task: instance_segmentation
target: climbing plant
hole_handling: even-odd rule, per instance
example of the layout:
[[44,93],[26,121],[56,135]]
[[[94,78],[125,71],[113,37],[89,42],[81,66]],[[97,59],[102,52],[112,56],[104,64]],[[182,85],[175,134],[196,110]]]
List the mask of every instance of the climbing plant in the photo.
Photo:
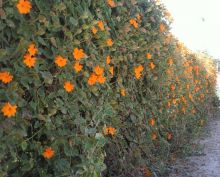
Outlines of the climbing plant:
[[50,177],[57,176],[83,176],[88,177],[109,176],[127,176],[141,173],[148,177],[163,173],[171,153],[189,141],[192,137],[205,123],[215,95],[216,73],[210,57],[202,54],[197,54],[190,51],[169,32],[169,26],[172,21],[171,15],[159,1],[147,0],[12,0],[3,2],[1,7],[0,34],[0,145],[0,176],[24,177],[33,176]]

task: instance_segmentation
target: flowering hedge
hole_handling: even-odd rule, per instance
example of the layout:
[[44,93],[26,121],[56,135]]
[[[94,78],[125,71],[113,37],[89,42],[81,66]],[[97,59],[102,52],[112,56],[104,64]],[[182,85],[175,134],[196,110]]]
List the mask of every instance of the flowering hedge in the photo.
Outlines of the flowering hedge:
[[164,173],[163,169],[172,152],[178,149],[190,140],[192,135],[197,132],[205,122],[215,96],[215,85],[216,75],[211,59],[203,54],[198,55],[191,52],[173,37],[169,32],[169,25],[172,19],[169,13],[159,1],[147,0],[40,0],[14,0],[3,2],[0,25],[1,32],[0,39],[0,104],[1,108],[0,123],[0,176],[40,176],[44,177],[61,176],[127,176],[141,173],[147,176]]

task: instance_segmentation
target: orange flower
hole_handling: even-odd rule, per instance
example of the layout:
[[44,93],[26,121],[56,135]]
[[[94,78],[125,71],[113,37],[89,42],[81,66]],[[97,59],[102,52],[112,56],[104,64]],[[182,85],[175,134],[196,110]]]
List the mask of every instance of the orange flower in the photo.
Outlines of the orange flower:
[[104,84],[106,81],[106,77],[102,76],[104,75],[99,75],[97,78],[97,82],[101,84]]
[[31,2],[30,4],[29,0],[19,0],[16,6],[20,14],[28,14],[30,11],[32,7]]
[[116,133],[116,129],[114,127],[108,126],[110,127],[105,127],[103,130],[105,135],[109,135],[114,136]]
[[34,56],[38,51],[38,49],[37,49],[35,44],[30,44],[28,48],[28,51],[31,56]]
[[203,94],[200,95],[201,99],[202,99],[206,96]]
[[192,73],[193,68],[191,65],[188,69],[189,74],[191,71]]
[[167,18],[169,21],[173,21],[173,18],[170,12],[166,11],[164,14]]
[[171,106],[171,102],[169,100],[167,104],[169,105],[167,105],[169,109]]
[[116,131],[116,129],[112,127],[109,127],[108,130],[108,134],[113,135],[111,136],[115,135]]
[[173,104],[176,105],[177,101],[176,99],[173,99]]
[[184,107],[182,107],[181,112],[183,112],[185,115],[186,112],[186,108]]
[[166,71],[167,75],[172,75],[172,70],[169,69]]
[[186,86],[187,90],[191,89],[190,88],[190,85],[188,83]]
[[108,56],[106,58],[106,63],[109,64],[110,64],[111,60],[111,58],[112,57]]
[[81,71],[83,67],[79,62],[76,62],[73,66],[74,69],[77,73]]
[[104,23],[101,21],[98,22],[98,26],[103,32],[104,28]]
[[152,62],[150,62],[149,65],[149,66],[152,70],[157,66]]
[[164,14],[166,17],[170,18],[171,17],[171,13],[169,11],[165,11]]
[[16,105],[11,105],[8,101],[7,104],[6,102],[1,110],[1,112],[2,112],[4,116],[9,118],[13,116],[15,116],[17,107]]
[[64,84],[64,89],[68,92],[72,92],[74,89],[74,84],[70,83],[72,82],[66,81]]
[[194,82],[195,84],[199,84],[200,81],[199,80],[195,80]]
[[194,110],[193,108],[191,111],[192,114],[195,114],[196,112],[195,108]]
[[140,79],[142,74],[140,73],[142,72],[139,72],[135,74],[135,77],[139,80]]
[[62,56],[59,55],[55,57],[55,64],[60,67],[64,67],[67,63],[67,59],[62,57]]
[[88,84],[91,85],[93,85],[98,82],[98,83],[102,84],[106,82],[106,77],[103,76],[104,70],[103,68],[98,65],[93,69],[94,71],[95,72],[91,74],[88,80]]
[[116,7],[115,2],[112,0],[107,0],[108,5],[112,8]]
[[34,67],[34,66],[36,62],[36,58],[32,56],[29,54],[25,54],[24,57],[23,62],[26,66],[30,68],[33,67]]
[[97,81],[97,77],[98,78],[96,74],[94,73],[92,73],[89,78],[88,81],[89,86],[90,85],[94,85]]
[[6,84],[11,82],[13,78],[13,76],[7,71],[2,71],[4,72],[0,72],[0,81],[1,81]]
[[123,87],[120,91],[121,96],[125,96],[126,95],[126,91]]
[[193,68],[196,73],[196,75],[199,75],[199,66],[195,65],[197,66],[193,66],[195,67]]
[[192,94],[189,93],[189,98],[193,103],[193,98]]
[[137,72],[142,72],[144,68],[142,67],[144,66],[140,65],[135,68]]
[[141,73],[143,70],[144,69],[142,65],[140,65],[134,68],[135,76],[137,79],[140,79],[141,75]]
[[164,24],[162,22],[160,25],[160,32],[164,32],[166,28]]
[[151,138],[152,140],[156,140],[157,138],[157,134],[155,132],[151,134]]
[[172,84],[171,87],[171,91],[174,91],[175,89],[175,85]]
[[206,73],[205,78],[208,79],[209,77],[208,73],[207,75]]
[[182,64],[186,67],[189,67],[189,63],[190,62],[186,61]]
[[176,76],[176,81],[179,82],[180,80],[178,76]]
[[73,53],[73,57],[77,60],[79,60],[86,57],[86,56],[83,49],[75,48],[74,47]]
[[138,24],[136,20],[134,18],[130,20],[130,24],[134,26],[133,27],[137,29],[138,28]]
[[109,70],[109,71],[113,77],[114,74],[114,67],[112,65]]
[[47,147],[44,151],[43,153],[43,157],[47,159],[49,159],[53,157],[55,153],[53,149],[51,147]]
[[111,47],[113,44],[113,42],[111,38],[109,38],[109,40],[108,38],[106,42],[107,46]]
[[169,58],[167,62],[168,66],[172,66],[173,64],[173,59],[171,58]]
[[149,53],[147,53],[146,56],[147,59],[152,59],[152,55]]
[[140,14],[137,14],[136,16],[139,21],[141,20],[141,18]]
[[195,92],[197,92],[201,89],[198,87],[197,87],[195,88]]
[[146,166],[145,166],[140,170],[143,171],[143,175],[146,177],[152,177],[153,175],[153,174],[150,169]]
[[91,31],[92,31],[93,34],[96,34],[98,31],[96,27],[92,27]]
[[98,65],[94,68],[94,73],[99,76],[100,74],[101,76],[104,72],[104,69]]
[[167,140],[171,140],[172,138],[172,133],[167,133]]
[[183,103],[186,103],[186,98],[183,96],[180,97]]
[[155,124],[155,119],[152,118],[148,121],[149,125],[154,126]]

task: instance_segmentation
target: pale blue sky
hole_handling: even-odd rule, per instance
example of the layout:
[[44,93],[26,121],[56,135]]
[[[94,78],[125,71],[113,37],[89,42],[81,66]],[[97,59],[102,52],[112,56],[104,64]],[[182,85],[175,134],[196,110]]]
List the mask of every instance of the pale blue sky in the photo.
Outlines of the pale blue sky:
[[215,58],[220,59],[220,0],[161,0],[165,5],[172,15],[174,19],[172,27],[172,31],[180,40],[186,44],[186,46],[193,50],[206,50],[211,55]]

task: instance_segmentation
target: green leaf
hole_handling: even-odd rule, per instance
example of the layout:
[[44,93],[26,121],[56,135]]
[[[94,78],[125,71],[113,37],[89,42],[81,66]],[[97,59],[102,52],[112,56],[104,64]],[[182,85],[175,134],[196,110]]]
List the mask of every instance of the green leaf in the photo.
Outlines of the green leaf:
[[44,77],[44,82],[47,84],[51,85],[53,82],[53,77],[51,73],[49,72],[41,72],[43,79]]
[[26,141],[24,141],[21,143],[21,147],[24,152],[26,150],[28,145]]
[[78,22],[75,18],[71,17],[70,17],[69,21],[71,25],[75,26],[74,27],[78,25]]
[[47,46],[47,44],[42,37],[39,36],[38,38],[38,42],[43,45],[46,46]]

